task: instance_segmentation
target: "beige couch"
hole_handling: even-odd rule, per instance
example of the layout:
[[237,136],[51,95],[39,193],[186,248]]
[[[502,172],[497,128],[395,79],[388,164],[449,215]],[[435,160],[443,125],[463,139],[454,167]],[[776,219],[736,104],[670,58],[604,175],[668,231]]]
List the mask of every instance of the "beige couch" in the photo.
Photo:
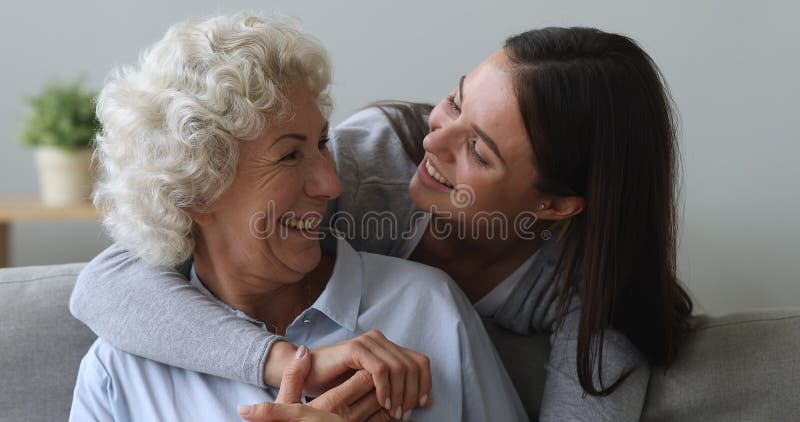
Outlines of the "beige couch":
[[[716,318],[696,317],[694,332],[676,364],[667,373],[657,368],[653,370],[642,419],[648,421],[800,421],[800,308],[788,310],[759,311]],[[94,339],[93,333],[70,316],[68,309],[68,299],[77,275],[84,264],[0,269],[0,421],[66,421],[79,361]],[[543,365],[549,353],[547,336],[519,337],[489,324],[488,328],[531,416],[538,413],[545,373]]]

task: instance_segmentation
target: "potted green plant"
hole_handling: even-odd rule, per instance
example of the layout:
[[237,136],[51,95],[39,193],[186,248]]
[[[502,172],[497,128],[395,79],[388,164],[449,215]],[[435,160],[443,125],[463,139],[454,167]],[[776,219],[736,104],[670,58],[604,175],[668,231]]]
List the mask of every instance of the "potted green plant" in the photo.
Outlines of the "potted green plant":
[[29,98],[30,114],[25,122],[21,136],[24,144],[35,147],[35,158],[38,170],[41,196],[44,204],[51,206],[65,206],[87,201],[90,195],[92,186],[92,169],[91,160],[93,139],[100,126],[95,115],[95,106],[97,93],[84,87],[83,80],[79,78],[70,83],[54,82],[48,83],[39,95]]

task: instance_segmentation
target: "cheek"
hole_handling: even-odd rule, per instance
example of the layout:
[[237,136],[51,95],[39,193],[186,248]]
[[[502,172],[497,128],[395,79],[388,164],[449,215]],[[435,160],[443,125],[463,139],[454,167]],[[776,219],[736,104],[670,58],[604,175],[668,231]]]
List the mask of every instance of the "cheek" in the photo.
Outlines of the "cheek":
[[269,180],[250,184],[246,189],[242,189],[232,206],[228,207],[229,211],[223,218],[228,229],[242,241],[251,244],[255,242],[263,242],[274,234],[279,232],[280,227],[277,223],[277,219],[291,209],[296,201],[296,194],[292,188],[296,186],[296,183],[291,183],[291,178],[277,174]]
[[457,186],[467,194],[472,195],[475,203],[490,201],[492,198],[496,197],[498,190],[504,188],[498,177],[489,170],[479,168],[474,162],[471,157],[463,155],[458,164],[458,168],[456,176]]
[[280,171],[273,173],[269,179],[255,184],[250,192],[250,196],[248,206],[251,209],[261,211],[271,210],[276,217],[281,215],[294,206],[298,199],[303,193],[303,186],[302,179],[298,178],[296,169],[292,168],[287,168]]
[[249,232],[251,219],[256,224],[253,228],[261,231],[263,227],[263,219],[259,220],[254,218],[258,209],[253,201],[252,188],[249,183],[241,183],[240,180],[236,180],[225,193],[216,200],[216,204],[214,211],[216,217],[215,222],[220,228],[216,231],[228,238],[228,242],[234,241],[234,239],[247,240],[245,235]]
[[475,191],[467,193],[468,192],[461,193],[461,202],[468,200],[468,195],[472,195],[471,202],[471,206],[467,207],[467,211],[471,213],[484,212],[494,212],[499,211],[504,212],[508,210],[508,199],[496,188],[491,188],[485,189],[477,188]]
[[531,194],[531,189],[524,189],[516,183],[505,178],[494,177],[490,170],[473,169],[464,179],[465,188],[463,193],[459,192],[465,201],[469,195],[473,204],[469,208],[475,212],[484,211],[499,211],[510,215],[518,213],[525,208],[521,205],[528,202]]
[[270,203],[264,210],[255,210],[248,215],[244,216],[247,222],[247,231],[249,235],[248,241],[252,241],[259,242],[268,238],[278,229],[276,221],[276,210]]

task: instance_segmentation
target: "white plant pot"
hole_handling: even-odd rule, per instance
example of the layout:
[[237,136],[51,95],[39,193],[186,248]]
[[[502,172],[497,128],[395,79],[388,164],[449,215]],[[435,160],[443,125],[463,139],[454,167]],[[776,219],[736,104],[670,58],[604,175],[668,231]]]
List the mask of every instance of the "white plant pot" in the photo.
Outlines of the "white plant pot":
[[35,149],[35,158],[37,165],[39,177],[40,191],[42,201],[46,206],[58,207],[81,204],[89,201],[93,183],[91,161],[91,148],[74,151],[55,147],[42,146]]

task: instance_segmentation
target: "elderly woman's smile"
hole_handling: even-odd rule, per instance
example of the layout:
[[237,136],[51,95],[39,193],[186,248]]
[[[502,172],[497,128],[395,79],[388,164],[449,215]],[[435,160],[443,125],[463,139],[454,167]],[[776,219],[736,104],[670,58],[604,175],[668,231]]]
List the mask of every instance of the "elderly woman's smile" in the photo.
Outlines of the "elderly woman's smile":
[[[338,196],[343,189],[326,146],[328,124],[310,92],[305,87],[294,86],[287,96],[289,118],[272,124],[258,138],[241,142],[236,173],[232,183],[205,211],[190,211],[197,224],[197,244],[195,252],[195,263],[199,278],[219,295],[214,285],[226,278],[241,286],[248,295],[263,295],[287,283],[297,282],[317,267],[322,257],[318,237],[308,235],[317,227],[326,209],[327,201]],[[263,215],[258,221],[255,234],[251,225],[254,215]],[[268,233],[264,237],[257,233]]]

